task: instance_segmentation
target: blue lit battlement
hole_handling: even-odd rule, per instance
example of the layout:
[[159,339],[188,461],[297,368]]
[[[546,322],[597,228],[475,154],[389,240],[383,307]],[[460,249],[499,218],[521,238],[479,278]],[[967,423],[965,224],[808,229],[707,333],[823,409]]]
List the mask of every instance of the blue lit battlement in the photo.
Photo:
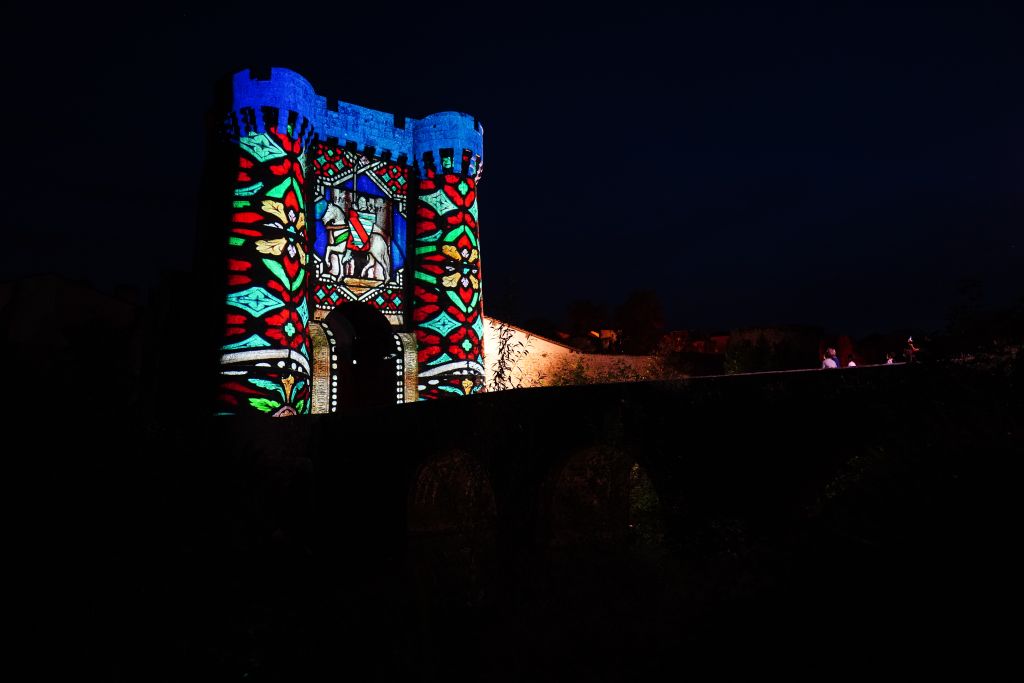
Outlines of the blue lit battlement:
[[482,144],[483,128],[472,116],[457,112],[443,112],[429,115],[420,120],[412,121],[414,136],[414,157],[421,173],[425,172],[425,167],[433,158],[436,171],[448,171],[442,167],[445,157],[453,156],[453,169],[455,173],[461,173],[463,150],[469,150],[468,175],[475,175],[482,170]]
[[234,137],[255,131],[262,132],[271,126],[284,133],[291,124],[293,136],[304,138],[306,146],[314,138],[316,126],[310,114],[310,103],[317,99],[311,85],[299,75],[287,69],[272,69],[263,77],[253,70],[236,73],[232,76],[231,109],[225,123],[228,135]]
[[482,127],[471,115],[455,112],[443,112],[429,115],[421,119],[406,118],[340,101],[334,98],[317,95],[310,83],[299,74],[285,68],[273,68],[263,73],[253,69],[238,72],[232,76],[232,120],[244,131],[249,124],[262,129],[269,107],[278,109],[277,127],[282,131],[288,122],[285,117],[290,115],[297,135],[315,135],[321,140],[336,139],[340,146],[355,146],[356,151],[373,156],[415,164],[422,174],[428,165],[441,172],[446,159],[451,159],[451,172],[462,173],[464,150],[469,150],[469,162],[465,171],[474,176],[482,167]]
[[387,156],[390,152],[390,158],[412,157],[413,139],[412,131],[407,125],[409,120],[404,121],[395,115],[342,102],[332,98],[318,97],[317,108],[315,113],[321,140],[329,138],[336,138],[341,146],[355,142],[358,151],[371,156]]
[[261,74],[255,70],[247,70],[236,73],[232,78],[232,96],[233,108],[237,110],[247,106],[257,110],[264,106],[269,106],[298,111],[312,119],[311,113],[314,108],[317,97],[312,85],[300,75],[287,69],[273,68],[266,74]]

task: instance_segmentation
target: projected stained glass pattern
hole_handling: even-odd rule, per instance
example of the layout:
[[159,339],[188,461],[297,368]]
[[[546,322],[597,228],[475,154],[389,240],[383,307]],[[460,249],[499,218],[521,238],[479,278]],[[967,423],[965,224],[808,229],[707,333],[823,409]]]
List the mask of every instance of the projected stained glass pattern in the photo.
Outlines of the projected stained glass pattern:
[[221,361],[221,379],[217,400],[221,414],[262,413],[280,417],[310,412],[310,344],[308,331],[306,207],[303,196],[305,183],[303,140],[294,134],[291,120],[283,133],[269,123],[261,133],[251,129],[237,138],[238,159],[227,247],[227,288],[225,322]]
[[442,172],[438,173],[428,165],[419,183],[415,230],[415,252],[417,256],[414,287],[414,321],[418,348],[419,376],[419,398],[434,399],[449,395],[466,395],[479,392],[483,387],[482,329],[483,325],[476,192],[476,177],[468,173],[469,151],[463,154],[462,174],[454,172],[451,155],[441,151]]

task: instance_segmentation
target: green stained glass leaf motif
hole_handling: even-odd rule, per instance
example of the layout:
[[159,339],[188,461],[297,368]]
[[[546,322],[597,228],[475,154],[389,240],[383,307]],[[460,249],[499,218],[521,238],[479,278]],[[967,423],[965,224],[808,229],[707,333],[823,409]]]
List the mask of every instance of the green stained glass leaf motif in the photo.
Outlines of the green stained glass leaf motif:
[[469,186],[467,182],[463,180],[458,183],[457,187],[459,194],[465,197],[469,191]]
[[290,287],[291,282],[286,273],[283,266],[277,261],[270,259],[262,259],[263,263],[283,284]]
[[287,191],[290,189],[294,181],[292,178],[287,178],[272,188],[266,191],[266,195],[272,198],[278,199],[282,199]]
[[453,242],[464,232],[468,232],[465,226],[459,226],[445,234],[443,240],[445,242]]
[[449,335],[451,331],[459,327],[462,324],[453,319],[442,311],[438,316],[426,323],[421,323],[421,327],[434,331],[444,337]]
[[276,393],[283,397],[283,389],[278,383],[263,379],[257,378],[249,378],[248,382],[263,389]]
[[259,317],[269,311],[284,306],[284,302],[269,293],[261,287],[254,286],[243,291],[233,293],[227,296],[227,304],[240,308],[255,317]]
[[461,390],[455,387],[448,385],[438,385],[438,389],[444,391],[461,395],[464,393]]
[[221,350],[229,350],[247,349],[271,347],[271,344],[257,334],[254,334],[246,339],[241,341],[223,345]]
[[451,301],[462,311],[468,313],[471,309],[464,304],[455,292],[451,290],[446,290],[446,293]]
[[479,223],[478,214],[478,202],[474,200],[470,207],[469,206],[468,212],[473,218],[475,222]]
[[286,153],[275,140],[265,133],[255,134],[240,138],[239,145],[244,149],[260,163],[264,163],[270,160],[286,157]]
[[277,199],[283,199],[289,188],[294,192],[300,211],[305,211],[303,195],[301,188],[295,178],[289,177],[284,180],[270,189],[266,191],[266,196]]
[[297,402],[295,406],[297,413],[304,414],[305,403],[305,399],[302,399]]
[[418,241],[423,242],[436,242],[441,236],[442,232],[443,231],[439,230],[434,233],[418,238]]
[[417,279],[422,280],[431,284],[436,284],[437,280],[435,277],[428,274],[417,271],[413,276]]
[[255,195],[263,188],[264,184],[263,182],[258,182],[252,185],[244,187],[236,188],[234,192],[235,196],[251,196]]
[[452,211],[458,208],[447,196],[441,189],[439,189],[431,194],[422,196],[421,200],[433,208],[439,215],[443,215]]
[[306,301],[304,297],[300,304],[297,308],[298,313],[302,322],[303,326],[307,326],[309,317],[308,313],[308,309]]
[[245,239],[240,237],[232,236],[227,239],[230,246],[243,246],[245,243]]
[[478,315],[477,320],[473,323],[472,328],[476,334],[478,339],[483,339],[483,316]]
[[268,413],[282,405],[279,402],[274,400],[263,398],[250,397],[249,402],[253,407],[262,412]]

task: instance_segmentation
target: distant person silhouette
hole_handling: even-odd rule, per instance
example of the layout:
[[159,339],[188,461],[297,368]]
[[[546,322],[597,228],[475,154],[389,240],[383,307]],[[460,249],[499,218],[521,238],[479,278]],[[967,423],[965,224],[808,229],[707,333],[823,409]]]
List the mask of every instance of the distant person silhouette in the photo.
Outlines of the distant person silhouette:
[[893,353],[887,351],[886,355],[886,359],[885,364],[890,364],[888,365],[894,364],[894,357]]
[[855,363],[853,354],[849,354],[848,357],[847,367],[857,367],[856,363]]
[[904,351],[904,355],[906,359],[906,362],[911,363],[915,362],[916,354],[921,350],[914,345],[912,336],[907,339],[907,345]]
[[840,367],[840,365],[834,348],[829,347],[826,352],[822,365],[822,369],[835,369]]

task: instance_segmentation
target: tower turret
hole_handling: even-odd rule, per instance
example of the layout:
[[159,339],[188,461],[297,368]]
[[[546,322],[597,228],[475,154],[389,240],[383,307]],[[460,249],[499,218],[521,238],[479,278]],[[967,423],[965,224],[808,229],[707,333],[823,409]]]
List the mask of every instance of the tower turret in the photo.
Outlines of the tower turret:
[[413,122],[414,158],[418,172],[416,195],[413,248],[415,263],[413,282],[413,316],[418,352],[419,398],[430,399],[475,393],[484,388],[482,284],[477,186],[482,169],[482,126],[469,115],[453,112],[441,112]]
[[277,416],[310,413],[311,351],[307,294],[310,245],[306,179],[306,151],[314,136],[312,113],[317,99],[313,89],[305,79],[290,70],[274,68],[265,74],[247,70],[234,75],[231,85],[231,105],[225,121],[222,150],[233,172],[226,238],[225,300],[219,388],[217,398],[218,411],[224,414],[262,413]]

